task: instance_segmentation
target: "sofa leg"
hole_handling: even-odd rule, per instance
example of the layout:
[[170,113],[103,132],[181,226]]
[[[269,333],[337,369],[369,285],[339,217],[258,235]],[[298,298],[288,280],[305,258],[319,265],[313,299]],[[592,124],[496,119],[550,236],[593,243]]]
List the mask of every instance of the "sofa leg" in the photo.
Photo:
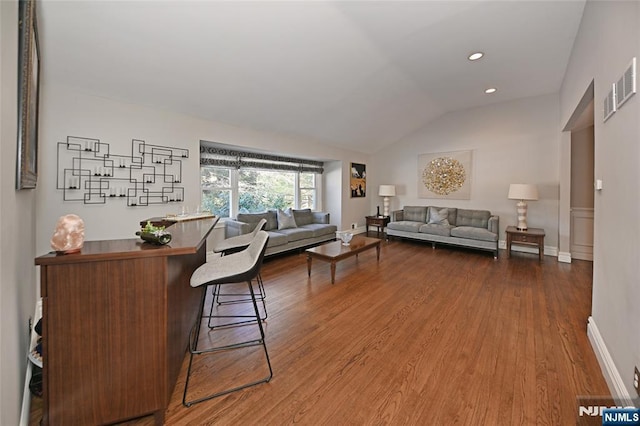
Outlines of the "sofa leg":
[[435,242],[432,242],[432,249],[435,249],[436,247],[436,246]]

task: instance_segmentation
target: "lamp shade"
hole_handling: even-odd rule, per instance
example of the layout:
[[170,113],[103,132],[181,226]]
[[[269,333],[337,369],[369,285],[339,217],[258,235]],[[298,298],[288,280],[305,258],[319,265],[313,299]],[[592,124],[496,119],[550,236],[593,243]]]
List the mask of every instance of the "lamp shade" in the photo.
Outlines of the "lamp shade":
[[508,199],[525,200],[538,200],[538,190],[536,185],[532,184],[510,184],[508,195]]
[[388,197],[396,196],[395,185],[380,185],[379,188],[379,196]]

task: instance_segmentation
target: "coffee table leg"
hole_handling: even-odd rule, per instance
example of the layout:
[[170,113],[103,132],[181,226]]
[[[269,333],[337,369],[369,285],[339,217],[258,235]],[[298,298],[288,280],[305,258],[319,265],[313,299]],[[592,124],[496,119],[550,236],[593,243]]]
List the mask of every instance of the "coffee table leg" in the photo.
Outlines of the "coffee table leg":
[[331,261],[331,283],[334,284],[335,279],[336,263],[335,261]]
[[307,254],[307,261],[308,273],[308,277],[310,277],[311,272],[312,258],[310,254]]
[[379,261],[380,255],[380,245],[379,242],[376,246],[377,257],[377,261]]

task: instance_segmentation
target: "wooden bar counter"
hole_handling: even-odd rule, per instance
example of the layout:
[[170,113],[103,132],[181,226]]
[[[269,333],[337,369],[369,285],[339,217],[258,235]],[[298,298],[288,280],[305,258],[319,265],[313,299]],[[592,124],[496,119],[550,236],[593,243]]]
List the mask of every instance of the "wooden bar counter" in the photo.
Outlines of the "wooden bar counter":
[[219,218],[215,218],[176,223],[166,229],[172,234],[172,241],[166,246],[151,245],[138,239],[87,241],[80,253],[61,255],[52,253],[36,258],[35,263],[41,267],[41,291],[43,302],[43,425],[97,425],[114,423],[154,413],[157,425],[164,423],[164,414],[175,385],[187,348],[189,332],[196,319],[202,290],[191,289],[189,282],[192,272],[206,261],[206,239]]

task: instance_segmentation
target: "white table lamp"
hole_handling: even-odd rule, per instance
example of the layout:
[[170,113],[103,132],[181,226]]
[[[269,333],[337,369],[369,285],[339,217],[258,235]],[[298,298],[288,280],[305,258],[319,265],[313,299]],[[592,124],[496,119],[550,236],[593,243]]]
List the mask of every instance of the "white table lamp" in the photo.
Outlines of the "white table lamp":
[[528,230],[526,219],[527,215],[527,205],[525,200],[538,200],[538,190],[536,185],[530,184],[510,184],[508,196],[509,199],[519,200],[517,204],[518,223],[517,228],[519,230]]
[[383,216],[389,216],[389,197],[396,196],[395,185],[379,185],[379,196],[383,196]]

